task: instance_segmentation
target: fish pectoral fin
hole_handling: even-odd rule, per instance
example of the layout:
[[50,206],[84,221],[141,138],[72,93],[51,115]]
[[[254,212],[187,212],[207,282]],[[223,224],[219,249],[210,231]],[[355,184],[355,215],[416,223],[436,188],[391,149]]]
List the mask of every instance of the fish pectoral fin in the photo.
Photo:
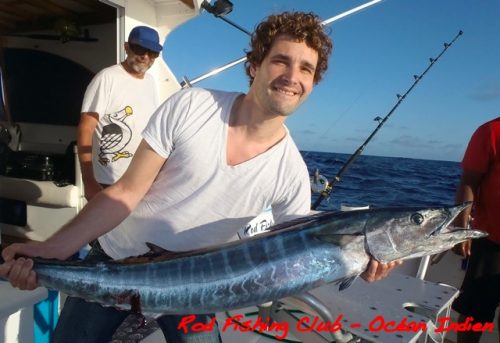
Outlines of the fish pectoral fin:
[[339,291],[342,291],[346,289],[351,286],[353,282],[357,279],[358,276],[356,274],[356,276],[344,278],[337,281],[336,284],[340,285],[339,286]]
[[344,245],[349,243],[359,237],[361,235],[351,234],[336,234],[320,233],[315,235],[315,237],[321,241],[331,243],[337,245]]

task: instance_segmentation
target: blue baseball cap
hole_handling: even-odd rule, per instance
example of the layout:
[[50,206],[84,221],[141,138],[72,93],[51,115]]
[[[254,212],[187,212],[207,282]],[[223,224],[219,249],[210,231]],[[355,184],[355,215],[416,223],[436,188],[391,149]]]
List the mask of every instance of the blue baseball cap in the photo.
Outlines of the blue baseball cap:
[[129,43],[135,44],[148,49],[155,52],[162,52],[162,45],[159,44],[159,36],[156,30],[149,27],[143,26],[137,26],[132,29],[129,35],[128,40]]

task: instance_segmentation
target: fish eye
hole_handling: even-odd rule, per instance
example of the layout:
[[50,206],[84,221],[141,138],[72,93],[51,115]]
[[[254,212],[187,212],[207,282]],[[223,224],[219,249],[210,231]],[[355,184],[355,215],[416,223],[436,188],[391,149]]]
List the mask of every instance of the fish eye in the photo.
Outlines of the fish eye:
[[411,215],[410,221],[415,224],[418,225],[422,224],[424,220],[424,218],[420,213],[416,213]]

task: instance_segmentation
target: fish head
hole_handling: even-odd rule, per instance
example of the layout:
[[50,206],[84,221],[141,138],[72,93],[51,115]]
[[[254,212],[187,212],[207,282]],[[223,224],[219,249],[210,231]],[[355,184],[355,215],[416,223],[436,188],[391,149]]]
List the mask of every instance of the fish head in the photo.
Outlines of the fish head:
[[365,231],[365,241],[366,249],[372,257],[383,263],[431,255],[450,249],[455,245],[468,239],[484,237],[486,233],[476,230],[467,230],[463,228],[451,227],[451,223],[460,212],[471,205],[471,202],[458,205],[436,208],[404,208],[372,210],[370,217],[366,222]]

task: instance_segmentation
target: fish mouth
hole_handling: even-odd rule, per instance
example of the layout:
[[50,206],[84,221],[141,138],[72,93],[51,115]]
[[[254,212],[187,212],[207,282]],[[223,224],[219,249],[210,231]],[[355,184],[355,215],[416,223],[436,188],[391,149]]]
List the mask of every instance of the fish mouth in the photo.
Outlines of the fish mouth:
[[449,226],[442,229],[439,233],[429,237],[429,240],[436,239],[441,242],[446,242],[447,249],[440,249],[440,252],[445,251],[455,245],[468,240],[482,238],[487,237],[488,233],[479,230],[462,228],[462,227]]
[[469,229],[461,227],[453,226],[448,226],[443,228],[439,234],[440,235],[450,235],[458,233],[462,233],[462,232],[471,238],[479,238],[489,236],[486,232],[474,229]]
[[[457,205],[451,206],[446,209],[448,213],[447,218],[444,222],[433,231],[429,234],[432,236],[437,234],[446,233],[446,229],[447,230],[451,229],[449,227],[450,225],[461,212],[472,205],[472,201],[468,201]],[[460,229],[464,229],[466,228],[462,228],[454,227],[458,230]]]

